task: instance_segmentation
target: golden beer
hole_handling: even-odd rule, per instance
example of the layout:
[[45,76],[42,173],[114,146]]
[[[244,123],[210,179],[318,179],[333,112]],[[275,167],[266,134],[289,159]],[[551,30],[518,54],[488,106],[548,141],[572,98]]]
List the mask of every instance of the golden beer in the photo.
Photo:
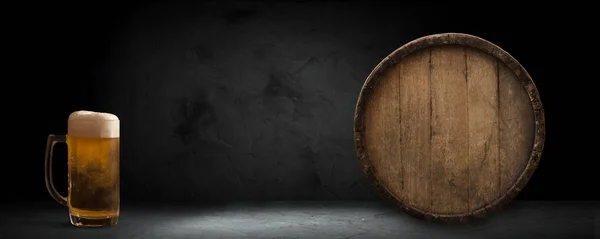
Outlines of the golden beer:
[[119,138],[92,138],[80,137],[68,135],[67,140],[69,156],[68,163],[69,190],[68,205],[71,211],[72,219],[76,225],[80,220],[117,219],[119,212]]
[[[68,135],[64,136],[51,136],[48,141],[46,179],[49,192],[59,203],[64,204],[69,208],[70,219],[72,224],[79,227],[91,227],[112,226],[117,224],[120,210],[120,150],[119,119],[113,114],[87,111],[76,111],[70,115],[68,123]],[[52,181],[48,176],[51,172],[47,165],[51,165],[52,149],[55,143],[64,141],[68,145],[68,195],[65,199],[55,191]]]

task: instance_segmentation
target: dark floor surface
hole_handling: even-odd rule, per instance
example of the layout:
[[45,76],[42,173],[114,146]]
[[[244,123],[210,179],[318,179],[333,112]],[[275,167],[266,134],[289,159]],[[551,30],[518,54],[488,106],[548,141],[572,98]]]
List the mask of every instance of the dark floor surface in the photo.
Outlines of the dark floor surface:
[[122,205],[121,217],[117,226],[110,228],[83,229],[71,226],[68,220],[67,208],[52,202],[5,204],[1,207],[2,213],[0,219],[0,238],[100,238],[104,239],[113,238],[143,239],[156,238],[309,238],[313,239],[324,238],[330,239],[339,238],[366,239],[389,238],[561,238],[568,239],[591,238],[600,238],[600,202],[529,202],[515,201],[498,213],[492,215],[486,219],[462,225],[446,225],[425,222],[411,217],[379,202],[292,202],[240,203],[207,207],[203,207],[179,204],[150,204]]

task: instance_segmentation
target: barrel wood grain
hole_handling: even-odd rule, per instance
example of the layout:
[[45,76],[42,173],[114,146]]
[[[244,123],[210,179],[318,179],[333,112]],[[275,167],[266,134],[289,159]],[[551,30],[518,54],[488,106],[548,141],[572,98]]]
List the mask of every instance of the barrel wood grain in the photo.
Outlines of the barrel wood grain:
[[500,63],[499,68],[499,82],[501,82],[499,89],[500,95],[500,136],[500,172],[499,176],[500,186],[500,190],[505,191],[511,188],[527,164],[529,155],[531,152],[535,130],[534,119],[532,107],[527,93],[514,74],[504,65]]
[[431,206],[431,174],[430,151],[420,149],[430,149],[430,144],[431,101],[430,92],[430,65],[431,53],[429,49],[426,49],[409,56],[405,59],[400,67],[400,75],[399,79],[400,83],[400,123],[401,127],[400,132],[400,154],[403,160],[403,179],[405,187],[404,192],[405,197],[412,200],[405,201],[408,205],[425,210],[430,210]]
[[539,96],[531,78],[519,63],[502,49],[483,39],[465,34],[451,33],[427,36],[408,43],[391,54],[378,65],[368,77],[358,99],[355,116],[355,143],[362,168],[377,190],[384,196],[412,215],[429,220],[456,221],[468,221],[499,209],[502,205],[507,203],[524,187],[538,164],[543,148],[545,133],[544,115]]
[[[366,117],[367,124],[372,126],[372,133],[367,135],[365,139],[368,142],[373,142],[370,152],[373,156],[373,170],[377,172],[386,172],[378,174],[383,176],[380,179],[391,191],[402,191],[403,184],[402,175],[402,163],[400,154],[389,155],[388,152],[396,151],[399,147],[400,135],[396,132],[400,132],[399,103],[398,85],[400,82],[397,78],[398,67],[387,72],[385,77],[383,77],[379,83],[381,89],[375,92],[373,100],[369,102],[369,106],[368,117]],[[379,142],[381,138],[387,139]]]
[[[496,60],[491,56],[480,51],[467,47],[466,62],[467,60],[468,105],[469,150],[468,163],[470,167],[468,178],[476,180],[469,180],[469,197],[470,199],[469,210],[473,210],[481,207],[499,197],[500,185],[500,181],[495,179],[483,180],[489,177],[498,176],[501,171],[498,157],[499,143],[499,134],[500,128],[498,124],[499,120],[498,111],[499,100],[498,97],[498,65]],[[505,170],[511,170],[509,167]]]
[[[431,90],[432,106],[431,129],[431,167],[432,175],[431,179],[432,189],[432,210],[442,214],[466,212],[469,203],[468,190],[464,185],[468,185],[468,145],[467,138],[468,134],[466,65],[464,48],[452,46],[431,47]],[[391,150],[388,154],[395,154]]]

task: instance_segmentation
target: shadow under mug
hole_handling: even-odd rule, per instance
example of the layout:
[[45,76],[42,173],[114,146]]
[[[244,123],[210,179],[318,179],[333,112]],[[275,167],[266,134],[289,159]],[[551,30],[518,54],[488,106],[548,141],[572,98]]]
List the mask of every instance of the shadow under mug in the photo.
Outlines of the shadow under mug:
[[[59,203],[68,207],[71,224],[78,227],[98,227],[113,226],[117,224],[120,211],[120,150],[118,130],[119,120],[88,119],[73,119],[69,118],[69,131],[67,135],[48,135],[45,159],[45,175],[46,187],[51,196]],[[52,168],[53,148],[58,143],[66,143],[68,150],[68,194],[65,198],[55,189],[52,176]]]

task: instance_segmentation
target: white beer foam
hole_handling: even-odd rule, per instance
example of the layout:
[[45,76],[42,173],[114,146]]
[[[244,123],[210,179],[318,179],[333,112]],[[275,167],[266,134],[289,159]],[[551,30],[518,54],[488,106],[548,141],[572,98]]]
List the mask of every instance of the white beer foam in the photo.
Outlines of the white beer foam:
[[85,110],[79,110],[81,111],[76,111],[70,114],[68,121],[68,134],[72,136],[101,138],[118,138],[120,135],[120,123],[119,118],[115,115],[110,113],[89,111]]

